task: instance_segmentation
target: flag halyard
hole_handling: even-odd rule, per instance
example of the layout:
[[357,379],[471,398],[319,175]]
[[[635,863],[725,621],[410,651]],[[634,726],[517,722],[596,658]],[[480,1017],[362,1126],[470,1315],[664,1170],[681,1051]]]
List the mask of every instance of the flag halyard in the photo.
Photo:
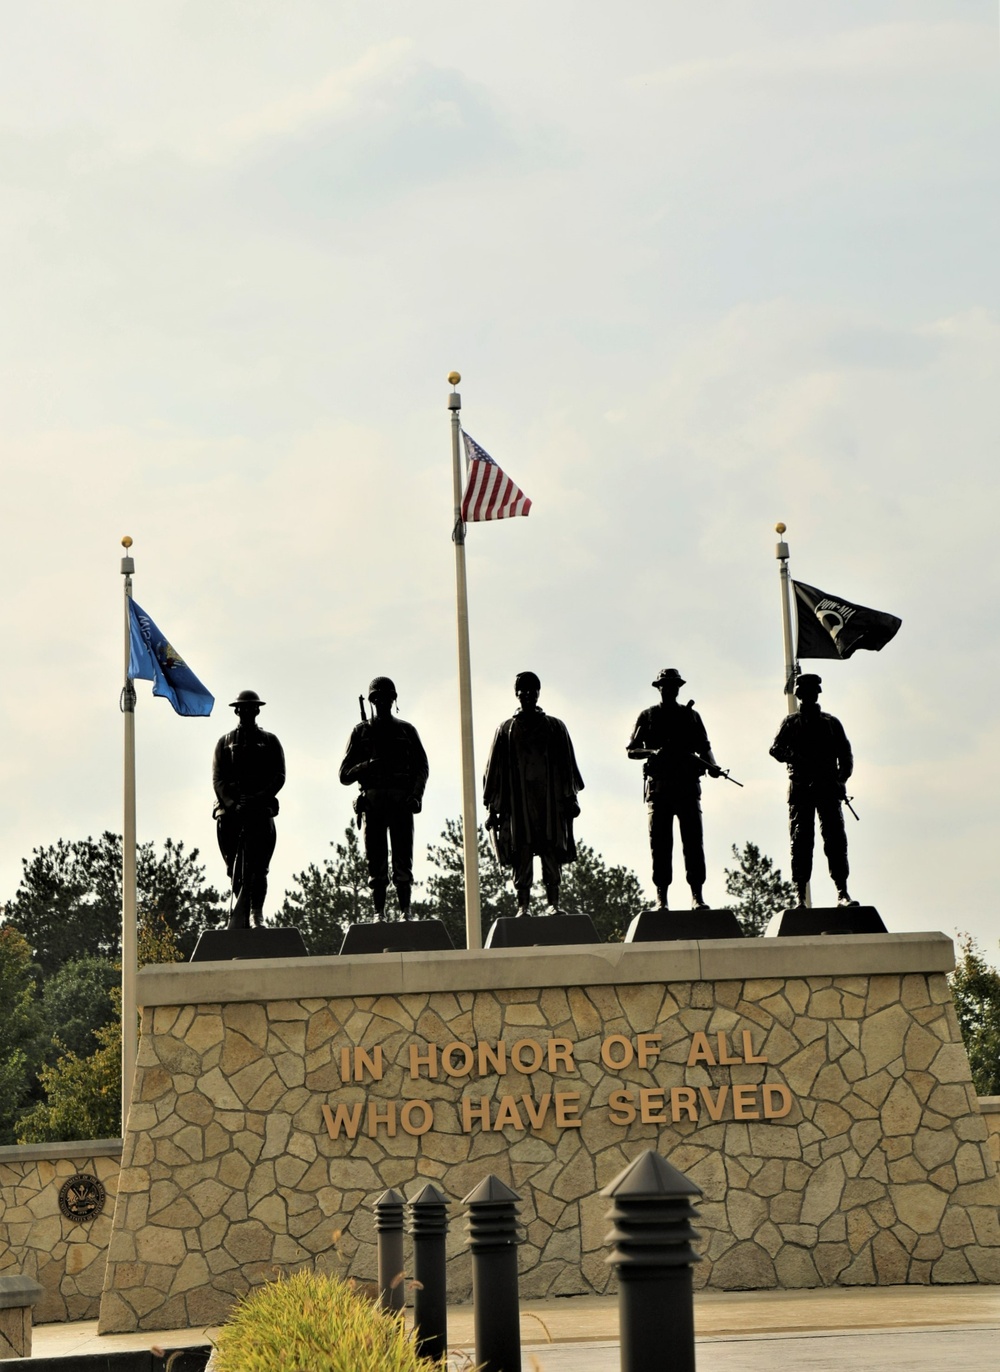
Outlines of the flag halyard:
[[177,714],[190,717],[209,716],[215,699],[176,651],[149,616],[130,597],[129,602],[129,640],[130,652],[128,674],[131,679],[149,680],[153,682],[153,694],[167,699]]
[[462,504],[462,519],[466,522],[475,522],[529,515],[532,502],[503,471],[492,457],[463,429],[462,434],[469,466],[468,478]]

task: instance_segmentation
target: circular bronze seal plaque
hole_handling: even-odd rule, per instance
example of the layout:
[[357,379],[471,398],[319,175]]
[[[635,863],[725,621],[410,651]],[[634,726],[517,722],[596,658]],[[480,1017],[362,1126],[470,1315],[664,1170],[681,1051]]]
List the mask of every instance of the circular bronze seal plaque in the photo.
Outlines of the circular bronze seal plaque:
[[59,1207],[65,1217],[80,1223],[92,1221],[102,1213],[106,1199],[106,1191],[100,1180],[91,1174],[76,1174],[67,1180],[62,1186],[59,1193]]

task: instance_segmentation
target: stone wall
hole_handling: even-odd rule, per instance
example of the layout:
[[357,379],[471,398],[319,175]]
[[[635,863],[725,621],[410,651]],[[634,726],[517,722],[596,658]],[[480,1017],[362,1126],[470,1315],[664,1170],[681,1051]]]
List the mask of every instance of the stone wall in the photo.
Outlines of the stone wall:
[[[375,1274],[373,1199],[390,1184],[411,1194],[430,1178],[457,1201],[490,1171],[520,1192],[526,1241],[519,1251],[524,1297],[607,1290],[605,1202],[596,1193],[641,1149],[656,1147],[703,1189],[698,1285],[716,1289],[1000,1281],[997,1179],[945,978],[952,953],[944,936],[889,935],[847,940],[761,940],[750,946],[712,944],[309,960],[301,964],[209,964],[142,972],[143,1031],[101,1312],[102,1331],[204,1324],[221,1320],[237,1295],[281,1269],[321,1261],[368,1279]],[[449,1243],[451,1293],[468,1294],[469,1270],[457,1205]]]
[[[34,1324],[97,1318],[110,1236],[122,1145],[120,1139],[79,1143],[59,1143],[0,1148],[0,1275],[21,1274],[38,1280],[45,1293],[34,1308]],[[81,1222],[62,1215],[58,1195],[63,1184],[77,1173],[95,1175],[107,1191],[107,1203],[99,1217]]]
[[988,1135],[988,1141],[990,1149],[996,1168],[1000,1173],[1000,1096],[980,1097],[978,1102],[979,1108],[984,1117]]

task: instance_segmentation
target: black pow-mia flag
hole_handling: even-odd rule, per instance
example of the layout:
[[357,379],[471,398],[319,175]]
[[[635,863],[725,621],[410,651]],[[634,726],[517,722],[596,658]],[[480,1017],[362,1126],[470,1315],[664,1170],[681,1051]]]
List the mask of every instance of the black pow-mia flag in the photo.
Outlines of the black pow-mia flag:
[[796,603],[798,628],[796,657],[802,658],[848,659],[857,649],[880,650],[896,635],[902,621],[894,615],[852,603],[799,581],[793,581]]

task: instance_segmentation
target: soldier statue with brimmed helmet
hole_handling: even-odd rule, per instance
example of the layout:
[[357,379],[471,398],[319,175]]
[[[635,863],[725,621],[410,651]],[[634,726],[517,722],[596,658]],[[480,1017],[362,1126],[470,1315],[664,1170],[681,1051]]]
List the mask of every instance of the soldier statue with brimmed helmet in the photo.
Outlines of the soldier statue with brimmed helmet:
[[239,720],[239,726],[218,741],[213,758],[213,783],[216,799],[213,815],[217,822],[217,837],[232,886],[233,899],[228,928],[244,929],[261,924],[269,864],[275,848],[276,834],[274,820],[279,808],[277,795],[285,783],[285,761],[282,747],[276,736],[259,728],[256,721],[264,702],[254,690],[242,690],[231,704]]
[[676,667],[662,669],[650,684],[660,692],[661,702],[640,713],[627,746],[628,758],[643,761],[644,792],[647,808],[653,879],[660,909],[668,908],[668,890],[673,876],[673,826],[675,817],[680,831],[686,876],[694,909],[708,909],[704,896],[706,873],[701,806],[701,778],[706,774],[716,778],[724,774],[715,759],[701,716],[693,709],[693,701],[681,706],[676,698],[685,681]]
[[355,802],[355,812],[362,831],[373,905],[380,920],[384,916],[389,885],[391,852],[391,877],[403,919],[410,919],[412,901],[414,814],[419,813],[429,772],[426,754],[415,727],[391,712],[398,695],[393,680],[380,675],[371,681],[367,695],[374,715],[368,720],[361,700],[362,720],[352,731],[338,776],[343,785],[358,784],[361,790]]

